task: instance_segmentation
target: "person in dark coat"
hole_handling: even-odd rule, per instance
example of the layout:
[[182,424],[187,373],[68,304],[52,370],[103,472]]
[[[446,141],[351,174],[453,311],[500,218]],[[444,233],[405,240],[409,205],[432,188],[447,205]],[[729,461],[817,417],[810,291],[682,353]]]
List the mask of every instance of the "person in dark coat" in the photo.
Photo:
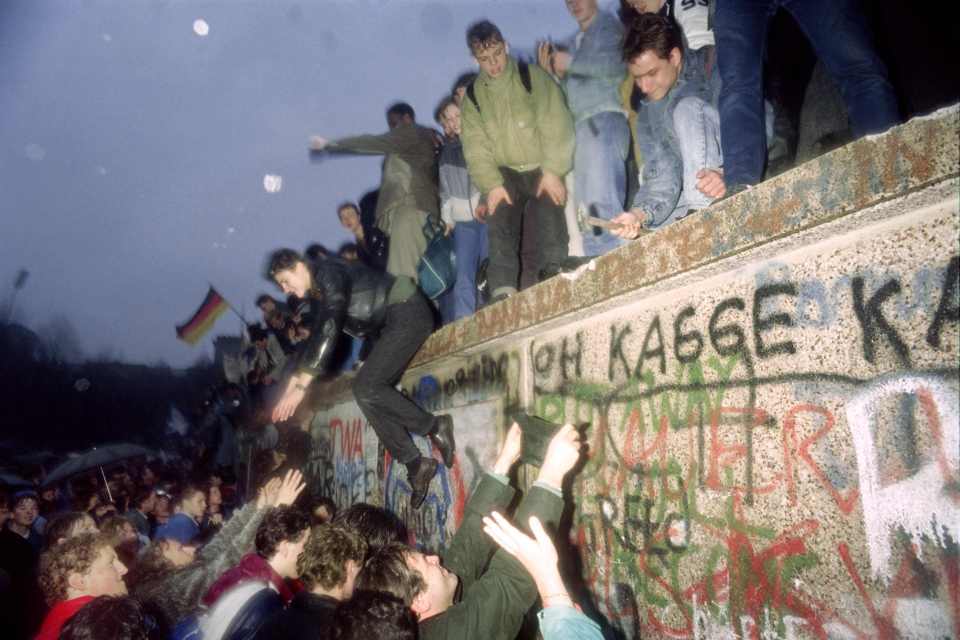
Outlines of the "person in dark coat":
[[305,589],[295,596],[287,609],[276,613],[264,624],[257,635],[255,640],[312,640],[332,636],[335,611],[339,603],[350,599],[353,593],[355,580],[365,557],[367,545],[357,533],[335,525],[322,525],[314,528],[308,543],[298,561],[298,572]]
[[410,278],[377,272],[357,262],[347,263],[333,257],[311,262],[292,249],[279,249],[270,256],[267,275],[287,294],[293,294],[309,305],[310,337],[298,345],[296,366],[272,415],[274,421],[282,421],[291,417],[304,398],[309,383],[327,368],[333,356],[341,330],[357,338],[379,333],[378,339],[354,379],[353,390],[356,401],[364,415],[394,459],[406,466],[408,480],[412,488],[411,505],[416,510],[423,503],[439,464],[432,457],[422,456],[410,436],[411,432],[428,438],[439,450],[445,466],[452,467],[455,449],[452,417],[448,415],[435,416],[423,410],[395,388],[408,364],[434,329],[432,306]]
[[[418,617],[421,640],[460,639],[513,640],[520,630],[525,614],[537,599],[537,586],[522,565],[506,551],[497,551],[497,544],[483,532],[483,518],[495,510],[502,511],[510,505],[516,492],[508,485],[507,473],[520,456],[522,437],[519,425],[513,424],[492,471],[486,472],[467,505],[463,521],[442,559],[435,555],[427,555],[401,544],[391,544],[384,547],[366,562],[357,580],[357,590],[385,591],[402,599]],[[530,517],[535,516],[547,526],[556,526],[563,510],[562,486],[564,477],[578,462],[581,444],[580,435],[572,425],[565,425],[551,440],[537,479],[518,507],[515,516],[516,523],[527,531]]]
[[294,593],[285,581],[299,578],[297,571],[297,562],[309,538],[310,532],[310,520],[300,509],[291,506],[273,508],[266,514],[257,531],[255,538],[255,552],[248,553],[232,568],[218,578],[203,597],[202,603],[211,608],[219,598],[241,583],[253,581],[261,581],[272,586],[280,595],[285,606],[292,600]]
[[0,624],[5,636],[15,639],[28,637],[42,617],[42,606],[36,584],[36,570],[43,539],[32,527],[39,513],[37,495],[30,490],[14,494],[9,519],[0,525],[0,596]]
[[380,229],[375,226],[363,224],[359,208],[351,202],[345,202],[340,205],[337,210],[338,219],[343,227],[355,236],[357,257],[366,265],[378,271],[385,271],[388,257],[388,238]]

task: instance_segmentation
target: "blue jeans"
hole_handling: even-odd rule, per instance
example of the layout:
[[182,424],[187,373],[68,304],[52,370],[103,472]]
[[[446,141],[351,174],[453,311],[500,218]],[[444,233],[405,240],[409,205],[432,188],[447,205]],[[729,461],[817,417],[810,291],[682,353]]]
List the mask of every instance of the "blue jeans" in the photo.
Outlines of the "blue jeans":
[[[626,118],[621,112],[601,112],[577,124],[575,130],[576,147],[574,161],[574,194],[578,216],[593,216],[609,220],[623,212],[626,198],[626,164],[630,142],[630,129]],[[625,242],[601,228],[586,226],[583,232],[583,248],[585,256],[598,256],[618,247]]]
[[896,99],[884,65],[874,49],[866,23],[854,0],[717,0],[714,25],[719,69],[722,81],[719,105],[722,134],[725,182],[728,186],[756,184],[762,180],[766,153],[762,80],[763,66],[769,22],[781,6],[792,15],[839,86],[848,108],[853,132],[856,136],[883,131],[899,121]]
[[453,234],[457,273],[453,291],[454,300],[453,307],[453,320],[471,315],[476,311],[477,303],[476,275],[480,262],[488,256],[488,248],[487,229],[486,225],[477,221],[457,222],[454,227]]
[[717,109],[700,98],[691,96],[680,99],[674,108],[673,123],[681,153],[683,168],[683,185],[675,214],[677,218],[682,217],[691,209],[699,209],[709,206],[713,199],[707,196],[697,189],[697,173],[703,169],[717,169],[723,165],[721,150],[719,115]]

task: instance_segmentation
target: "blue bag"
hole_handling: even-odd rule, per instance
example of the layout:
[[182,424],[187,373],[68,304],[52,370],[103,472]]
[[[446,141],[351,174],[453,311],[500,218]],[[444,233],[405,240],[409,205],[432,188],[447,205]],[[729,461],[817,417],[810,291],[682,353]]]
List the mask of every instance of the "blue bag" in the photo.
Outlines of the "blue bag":
[[419,285],[424,294],[432,300],[436,300],[452,287],[456,278],[456,262],[452,237],[445,235],[445,228],[443,224],[429,216],[422,230],[427,240],[427,247],[417,267]]

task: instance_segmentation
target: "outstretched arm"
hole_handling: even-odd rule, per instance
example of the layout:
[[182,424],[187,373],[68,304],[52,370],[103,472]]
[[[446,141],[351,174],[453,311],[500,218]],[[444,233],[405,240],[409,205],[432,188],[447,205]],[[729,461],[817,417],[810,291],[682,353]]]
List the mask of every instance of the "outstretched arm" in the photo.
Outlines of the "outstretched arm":
[[[498,551],[494,555],[486,572],[464,592],[468,594],[462,601],[447,611],[435,624],[442,624],[458,637],[484,637],[493,640],[511,640],[518,633],[526,612],[536,600],[537,590],[533,580],[520,563],[506,552]],[[518,516],[525,522],[534,514],[543,522],[555,525],[564,507],[560,491],[563,478],[579,459],[579,435],[571,425],[566,425],[552,438],[537,480],[518,508]]]
[[496,546],[482,533],[482,519],[490,510],[507,508],[515,493],[506,483],[505,477],[520,455],[522,436],[522,432],[518,424],[514,423],[508,432],[501,450],[490,474],[486,474],[468,502],[463,520],[444,556],[444,564],[461,578],[465,588],[481,577]]
[[319,300],[313,301],[313,307],[322,306],[313,313],[313,323],[309,337],[298,346],[296,371],[288,380],[283,394],[271,414],[274,421],[283,421],[291,417],[305,397],[306,391],[312,380],[324,370],[331,360],[342,329],[347,310],[350,292],[350,281],[346,273],[340,268],[332,266],[318,268],[314,284]]
[[544,608],[540,615],[541,631],[545,640],[553,640],[557,638],[575,638],[587,640],[600,640],[602,636],[599,626],[576,609],[559,573],[557,551],[551,539],[538,518],[534,516],[529,519],[529,525],[534,537],[528,536],[514,526],[496,511],[484,519],[484,530],[501,548],[519,561],[534,580]]

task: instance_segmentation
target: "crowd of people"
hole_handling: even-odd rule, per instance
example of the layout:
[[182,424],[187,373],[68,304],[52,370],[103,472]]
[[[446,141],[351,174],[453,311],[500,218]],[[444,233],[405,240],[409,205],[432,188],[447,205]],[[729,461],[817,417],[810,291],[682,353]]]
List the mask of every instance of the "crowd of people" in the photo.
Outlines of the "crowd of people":
[[[354,399],[394,461],[406,469],[412,509],[419,509],[441,464],[452,468],[457,451],[452,417],[427,413],[395,386],[440,319],[452,321],[638,238],[762,181],[773,114],[762,93],[763,48],[771,12],[782,6],[796,18],[842,89],[856,135],[880,131],[897,122],[896,100],[862,19],[847,0],[730,0],[717,9],[709,1],[622,0],[618,17],[597,8],[597,0],[566,0],[577,30],[569,40],[541,42],[532,61],[516,59],[498,26],[484,19],[468,27],[465,43],[480,70],[459,77],[433,113],[444,134],[418,124],[413,107],[400,101],[387,109],[387,133],[336,139],[310,138],[313,152],[384,155],[380,190],[337,208],[336,215],[355,240],[334,253],[319,245],[272,252],[265,276],[287,296],[282,300],[263,293],[256,301],[264,320],[248,328],[245,383],[250,398],[267,408],[265,421],[281,424],[295,416],[315,378],[333,367],[344,333],[364,342],[355,352]],[[414,548],[398,516],[372,504],[354,504],[339,512],[329,498],[305,493],[300,460],[269,448],[241,488],[228,437],[221,437],[204,475],[144,464],[124,464],[74,477],[67,483],[0,494],[0,583],[4,634],[9,638],[238,640],[246,638],[514,639],[539,599],[539,629],[546,640],[601,638],[600,627],[580,612],[559,573],[555,536],[564,504],[564,480],[581,458],[581,434],[571,426],[560,428],[549,442],[536,478],[509,519],[505,514],[517,496],[509,476],[525,445],[522,430],[514,423],[492,468],[483,475],[466,507],[463,521],[442,558]],[[427,296],[419,279],[433,224],[452,240],[457,272],[444,295]],[[410,435],[426,437],[440,456],[424,455]],[[585,257],[570,256],[570,236],[579,235]]]
[[[388,132],[335,139],[313,136],[309,145],[316,154],[371,154],[385,156],[378,195],[339,206],[336,215],[357,241],[336,255],[319,245],[274,251],[268,258],[266,277],[288,297],[284,304],[264,294],[259,300],[267,330],[257,330],[255,381],[276,381],[278,366],[269,348],[286,354],[283,379],[269,393],[270,419],[281,422],[295,416],[314,378],[335,369],[343,335],[364,341],[355,356],[354,397],[391,457],[406,467],[415,510],[422,502],[439,465],[416,448],[410,434],[428,437],[449,467],[456,448],[451,418],[428,414],[395,388],[405,369],[435,327],[437,314],[448,321],[474,313],[486,294],[492,303],[696,212],[763,179],[767,144],[772,138],[773,109],[762,97],[762,48],[769,17],[781,5],[796,18],[835,77],[846,99],[855,133],[878,132],[898,122],[896,102],[882,62],[872,48],[864,20],[849,0],[730,2],[716,10],[708,1],[621,0],[618,17],[599,9],[596,0],[566,0],[577,30],[566,42],[542,41],[532,62],[516,59],[498,26],[482,19],[466,30],[466,44],[480,71],[460,76],[434,111],[444,135],[418,123],[412,106],[400,101],[386,109]],[[453,238],[456,274],[445,295],[435,288],[434,227]],[[569,256],[571,234],[579,235],[586,257]],[[841,33],[844,47],[833,46]]]
[[329,498],[309,493],[300,470],[282,466],[266,477],[245,503],[233,479],[219,472],[184,478],[179,468],[131,459],[56,482],[0,495],[0,614],[6,638],[46,640],[138,640],[175,639],[212,640],[337,638],[345,640],[439,638],[515,639],[539,597],[543,604],[538,615],[545,639],[601,638],[599,625],[579,612],[560,578],[557,550],[551,538],[564,508],[564,480],[581,459],[582,435],[570,425],[558,429],[546,447],[536,480],[516,507],[513,524],[504,516],[518,493],[510,484],[511,471],[524,451],[523,431],[514,423],[493,465],[484,475],[466,506],[463,522],[441,558],[413,545],[403,522],[390,510],[361,502],[340,510]]
[[[763,52],[770,16],[781,6],[793,15],[834,77],[846,100],[855,135],[879,132],[898,122],[897,102],[882,61],[872,47],[866,23],[850,0],[805,2],[774,0],[726,3],[718,11],[710,1],[621,0],[618,17],[599,9],[597,0],[567,0],[567,8],[579,28],[568,40],[541,42],[531,63],[514,57],[500,29],[489,21],[478,21],[466,31],[467,46],[480,70],[457,78],[449,95],[443,96],[433,114],[444,135],[418,123],[413,107],[401,101],[386,109],[388,132],[335,139],[313,136],[309,146],[316,153],[384,155],[383,175],[374,210],[362,217],[361,207],[347,202],[336,210],[341,222],[356,238],[339,255],[414,281],[427,244],[423,227],[438,217],[454,241],[457,275],[448,295],[436,301],[444,323],[469,315],[478,308],[477,273],[481,264],[491,300],[501,300],[534,283],[582,263],[568,255],[569,237],[577,234],[586,257],[600,256],[645,232],[654,231],[764,179],[768,145],[773,142],[773,107],[763,96]],[[570,225],[563,209],[569,203],[574,214]]]

